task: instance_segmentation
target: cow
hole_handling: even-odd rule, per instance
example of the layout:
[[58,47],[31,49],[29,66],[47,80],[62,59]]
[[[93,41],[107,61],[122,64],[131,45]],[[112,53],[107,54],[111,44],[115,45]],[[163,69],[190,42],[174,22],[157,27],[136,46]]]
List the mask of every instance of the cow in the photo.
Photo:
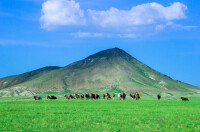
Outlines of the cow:
[[189,99],[184,97],[181,97],[181,100],[184,101],[189,101]]
[[79,99],[81,97],[77,94],[75,94],[76,99]]
[[120,100],[123,99],[123,101],[126,97],[126,94],[125,93],[121,94],[119,92],[118,96]]
[[86,99],[90,99],[90,95],[89,94],[85,94],[85,97]]
[[135,95],[136,100],[140,99],[140,96],[138,92],[136,92]]
[[111,97],[109,93],[106,93],[107,99],[111,99]]
[[159,100],[161,99],[161,95],[158,94],[157,97],[158,101]]
[[123,95],[123,100],[127,99],[126,98],[126,94],[125,93],[121,94]]
[[135,99],[135,95],[130,94],[130,97],[133,99]]
[[69,96],[70,99],[75,99],[75,95],[74,97],[71,93]]
[[103,95],[103,99],[105,99],[106,95],[104,93]]
[[39,96],[37,96],[32,97],[36,100],[41,100],[43,98]]
[[83,100],[84,99],[84,95],[81,95],[81,99]]
[[64,97],[69,100],[70,99],[69,95],[68,97],[66,93],[64,96]]
[[122,97],[122,96],[119,92],[118,97],[120,100]]
[[113,93],[113,99],[115,99],[115,93]]
[[57,97],[55,96],[49,96],[48,94],[47,99],[57,99]]
[[91,93],[90,95],[91,99],[95,99],[95,94]]
[[100,95],[96,94],[96,98],[95,96],[96,99],[100,99]]

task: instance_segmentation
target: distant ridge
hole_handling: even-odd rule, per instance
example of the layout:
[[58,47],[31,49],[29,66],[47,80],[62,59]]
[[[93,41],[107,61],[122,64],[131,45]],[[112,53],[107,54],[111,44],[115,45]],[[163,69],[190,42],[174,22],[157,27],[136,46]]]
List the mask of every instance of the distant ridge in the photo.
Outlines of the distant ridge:
[[194,86],[174,80],[169,77],[158,72],[139,61],[123,50],[118,48],[114,48],[110,49],[104,50],[92,55],[91,55],[80,61],[75,62],[65,67],[58,67],[54,66],[50,67],[46,67],[19,75],[4,78],[0,79],[0,96],[18,96],[31,95],[39,93],[47,93],[52,92],[62,94],[67,92],[76,93],[96,92],[100,93],[111,92],[115,93],[124,92],[128,93],[135,92],[139,92],[145,96],[151,97],[161,93],[165,97],[176,97],[180,95],[195,95],[200,93],[200,88],[195,86]]
[[18,75],[11,76],[4,78],[0,79],[0,88],[6,88],[22,83],[26,81],[28,81],[34,79],[38,77],[44,73],[57,69],[61,68],[62,67],[54,66],[49,66],[45,67],[35,70],[28,72]]

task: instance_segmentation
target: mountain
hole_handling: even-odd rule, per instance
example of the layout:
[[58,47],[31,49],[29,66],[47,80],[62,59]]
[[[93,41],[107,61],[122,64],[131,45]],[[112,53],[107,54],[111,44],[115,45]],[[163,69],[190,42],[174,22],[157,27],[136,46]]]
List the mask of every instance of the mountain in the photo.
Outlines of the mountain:
[[200,92],[200,88],[195,86],[190,85],[173,79],[169,77],[158,72],[144,64],[124,51],[118,48],[113,48],[111,49],[103,50],[84,59],[80,61],[75,62],[65,67],[46,67],[19,75],[4,78],[0,79],[0,96],[19,96],[38,94],[49,94],[47,93],[62,94],[67,92],[74,93],[88,93],[92,92],[97,93],[107,93],[105,92],[118,93],[122,92],[131,93],[138,92],[145,96],[151,97],[160,94],[165,97],[177,97],[180,95],[196,95]]

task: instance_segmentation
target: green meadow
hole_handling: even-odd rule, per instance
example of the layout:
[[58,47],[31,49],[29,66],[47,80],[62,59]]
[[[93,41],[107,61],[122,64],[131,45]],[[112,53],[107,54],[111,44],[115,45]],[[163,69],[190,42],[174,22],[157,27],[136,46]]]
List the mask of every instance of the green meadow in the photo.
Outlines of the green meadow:
[[49,100],[45,99],[41,100],[23,100],[7,101],[1,98],[0,103],[0,132],[9,131],[24,131],[28,132],[33,131],[41,131],[45,132],[50,131],[95,131],[123,131],[121,132],[130,131],[144,131],[148,132],[163,131],[200,131],[200,100],[192,100],[188,102],[184,102],[179,100],[138,100],[138,101],[129,99],[125,100],[80,100],[66,100],[62,98],[55,100]]

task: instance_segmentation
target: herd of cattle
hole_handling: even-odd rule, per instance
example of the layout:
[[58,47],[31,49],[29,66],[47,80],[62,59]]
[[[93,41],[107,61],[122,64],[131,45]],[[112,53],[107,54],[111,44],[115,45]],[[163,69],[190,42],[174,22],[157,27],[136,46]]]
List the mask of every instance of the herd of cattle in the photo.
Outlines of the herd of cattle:
[[[100,95],[99,94],[95,94],[91,93],[92,94],[80,94],[82,95],[76,94],[68,94],[70,95],[65,94],[64,97],[69,100],[72,99],[83,99],[81,100],[88,99],[96,99],[94,100],[100,99]],[[140,99],[140,96],[138,92],[134,93],[136,94],[129,94],[129,95],[132,99],[136,99],[136,100]],[[126,95],[125,93],[119,94],[121,93],[117,94],[118,96],[119,99],[122,100],[120,99],[124,100],[126,99]],[[103,99],[111,99],[111,95],[108,93],[104,94],[103,95]],[[57,97],[55,96],[49,95],[48,94],[47,99],[57,99]],[[43,98],[39,96],[37,96],[32,97],[36,100],[40,100]],[[183,101],[189,101],[189,99],[184,97],[179,98]],[[157,99],[159,100],[161,99],[161,95],[157,95]],[[112,98],[115,99],[116,95],[115,93],[113,93]]]

